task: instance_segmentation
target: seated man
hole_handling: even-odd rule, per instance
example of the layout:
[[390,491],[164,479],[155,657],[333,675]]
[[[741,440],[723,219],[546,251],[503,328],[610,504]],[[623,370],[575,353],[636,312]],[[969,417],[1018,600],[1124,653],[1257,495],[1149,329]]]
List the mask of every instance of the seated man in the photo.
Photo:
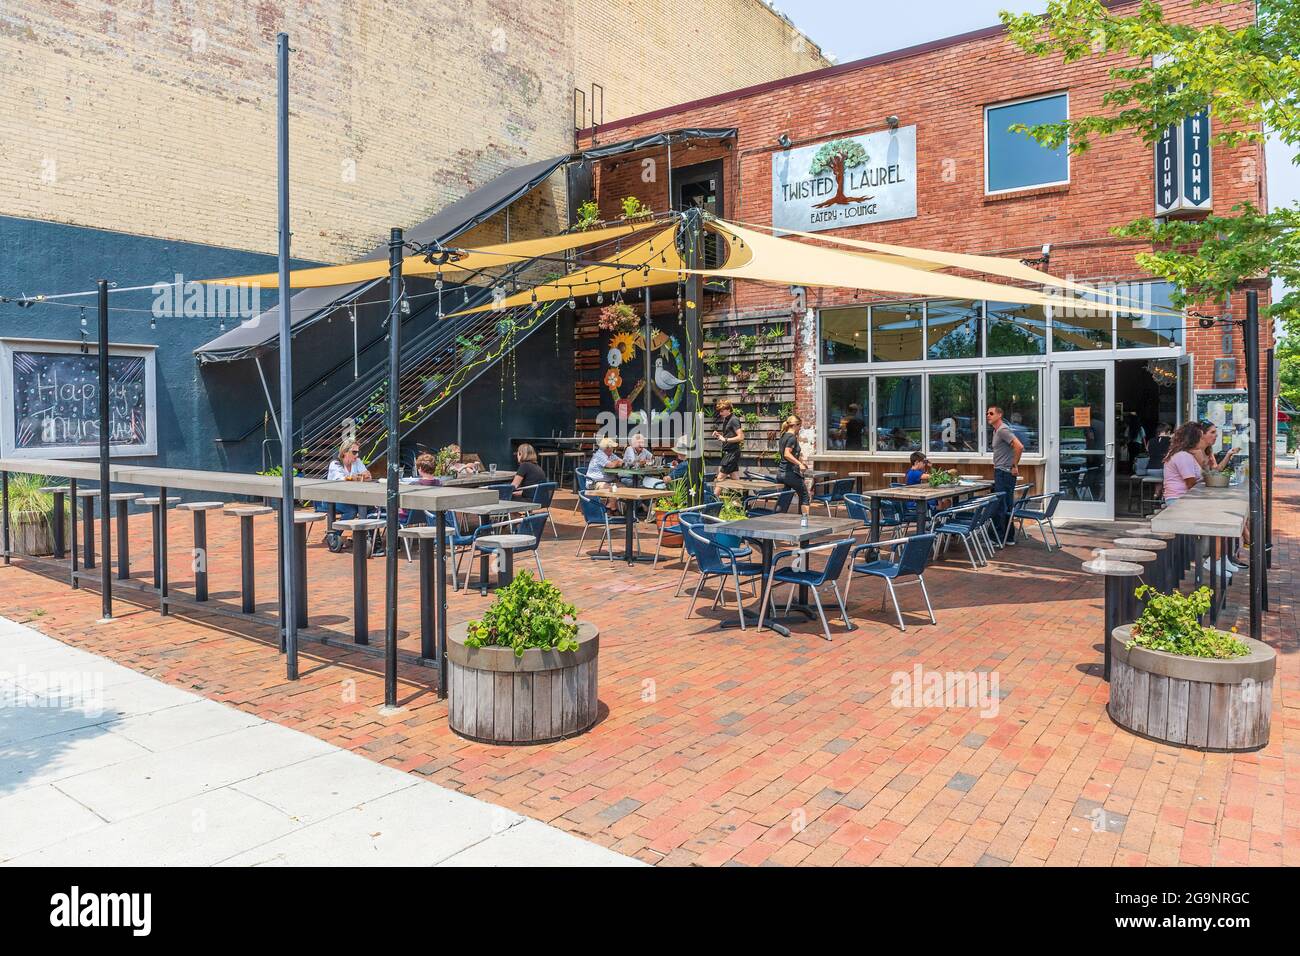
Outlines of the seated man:
[[[646,440],[644,434],[638,432],[633,435],[623,457],[622,464],[623,468],[637,468],[649,466],[653,461],[653,455],[646,446]],[[633,486],[637,484],[637,479],[631,476],[626,476],[621,479],[622,484]]]

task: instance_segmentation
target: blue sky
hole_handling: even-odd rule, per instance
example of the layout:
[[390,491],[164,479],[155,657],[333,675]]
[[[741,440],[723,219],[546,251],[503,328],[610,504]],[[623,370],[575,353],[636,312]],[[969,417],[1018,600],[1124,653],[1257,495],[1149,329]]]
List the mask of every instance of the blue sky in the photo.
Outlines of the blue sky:
[[[801,30],[825,51],[843,62],[997,24],[999,10],[1011,9],[1017,12],[1042,12],[1046,7],[1046,0],[912,0],[906,3],[891,3],[878,0],[785,0],[775,4]],[[1274,205],[1286,205],[1300,199],[1300,168],[1291,162],[1291,151],[1271,140],[1266,157],[1269,201]]]

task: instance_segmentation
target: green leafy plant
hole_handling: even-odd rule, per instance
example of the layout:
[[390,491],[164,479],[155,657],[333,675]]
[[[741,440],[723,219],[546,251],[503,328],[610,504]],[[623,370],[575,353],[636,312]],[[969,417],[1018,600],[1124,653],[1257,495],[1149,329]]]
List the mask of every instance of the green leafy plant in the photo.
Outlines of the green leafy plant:
[[757,346],[759,337],[755,334],[746,334],[739,337],[739,347],[743,350],[751,350]]
[[1143,612],[1131,630],[1131,638],[1126,647],[1139,646],[1184,656],[1223,659],[1229,659],[1250,654],[1248,646],[1230,633],[1203,626],[1198,619],[1209,611],[1212,591],[1206,587],[1199,588],[1189,596],[1177,591],[1164,595],[1151,586],[1143,584],[1135,590],[1135,595],[1147,602]]
[[671,497],[657,499],[655,506],[655,511],[660,512],[676,511],[691,506],[691,500],[689,483],[686,478],[670,480],[665,483],[672,492]]
[[643,205],[637,197],[633,196],[629,196],[622,199],[620,203],[623,215],[625,219],[635,219],[648,217],[652,215],[652,211],[650,207]]
[[951,485],[956,484],[958,480],[955,473],[940,468],[936,468],[931,470],[928,481],[932,487],[945,487]]
[[641,324],[641,319],[633,308],[625,303],[617,302],[606,306],[600,310],[597,325],[602,331],[614,333],[628,333],[637,331]]
[[554,650],[570,652],[578,650],[576,610],[572,604],[565,602],[560,591],[550,581],[534,579],[529,571],[520,571],[509,585],[497,591],[496,598],[481,619],[469,621],[466,645],[472,647],[498,646],[512,648],[516,657],[521,657],[526,649]]
[[765,333],[766,339],[770,342],[780,341],[785,335],[785,326],[770,326]]
[[599,207],[595,201],[589,200],[580,204],[577,209],[577,218],[573,228],[584,231],[591,228],[599,222]]
[[[54,480],[40,475],[16,473],[10,476],[9,487],[9,507],[12,515],[32,515],[48,522],[53,512],[53,493],[41,491],[42,487],[58,483]],[[65,513],[68,507],[68,499],[65,495]]]
[[733,521],[745,519],[748,515],[739,496],[733,495],[721,495],[722,507],[718,515],[722,521]]
[[457,460],[460,456],[460,450],[456,445],[452,444],[442,447],[435,455],[435,474],[440,475],[448,474],[450,464]]
[[760,420],[758,413],[755,411],[748,411],[743,414],[742,419],[745,430],[756,430]]
[[774,386],[784,378],[785,370],[781,363],[770,361],[763,361],[758,364],[755,374],[755,387],[762,389]]

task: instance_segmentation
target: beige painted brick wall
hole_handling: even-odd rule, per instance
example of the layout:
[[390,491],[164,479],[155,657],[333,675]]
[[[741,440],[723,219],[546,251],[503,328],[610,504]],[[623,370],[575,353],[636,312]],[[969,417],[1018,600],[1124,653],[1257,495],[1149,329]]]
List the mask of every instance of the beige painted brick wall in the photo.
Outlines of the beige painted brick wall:
[[[627,115],[698,95],[702,81],[720,90],[820,65],[814,46],[796,55],[788,26],[756,0],[661,1],[593,0],[577,8],[574,0],[363,0],[255,2],[244,0],[138,0],[130,4],[18,0],[0,5],[0,214],[264,252],[276,248],[275,115],[275,33],[284,28],[291,36],[291,198],[295,256],[341,262],[373,248],[394,224],[412,225],[508,168],[564,152],[572,146],[572,95],[577,60],[609,90],[606,111],[617,99]],[[557,176],[547,197],[512,219],[512,236],[553,225],[563,209],[563,183]],[[663,32],[659,17],[731,27],[711,32],[726,45],[709,58],[697,56],[708,38],[691,29]],[[685,72],[661,58],[689,37],[693,66]],[[502,232],[495,221],[482,229],[487,236]]]

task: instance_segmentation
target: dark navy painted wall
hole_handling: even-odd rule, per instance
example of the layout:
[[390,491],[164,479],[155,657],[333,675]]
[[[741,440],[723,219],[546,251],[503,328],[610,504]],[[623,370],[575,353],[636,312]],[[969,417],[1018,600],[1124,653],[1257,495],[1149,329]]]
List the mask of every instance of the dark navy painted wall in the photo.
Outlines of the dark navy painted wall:
[[[156,329],[148,327],[154,294],[147,290],[137,293],[115,293],[110,296],[110,342],[152,345],[156,348],[158,454],[137,460],[161,466],[252,471],[260,467],[260,432],[238,445],[224,446],[216,439],[241,432],[262,419],[266,405],[253,362],[241,362],[199,370],[192,350],[221,334],[217,318],[159,318]],[[63,293],[93,290],[98,278],[108,278],[122,288],[171,281],[178,272],[188,280],[275,270],[275,256],[33,220],[0,217],[0,293],[6,296]],[[12,303],[0,303],[0,336],[78,341],[82,331],[79,308],[48,304],[22,309]],[[86,305],[86,337],[93,343],[97,337],[96,299],[94,295],[70,301]],[[263,291],[260,305],[267,309],[276,303],[276,290]]]

